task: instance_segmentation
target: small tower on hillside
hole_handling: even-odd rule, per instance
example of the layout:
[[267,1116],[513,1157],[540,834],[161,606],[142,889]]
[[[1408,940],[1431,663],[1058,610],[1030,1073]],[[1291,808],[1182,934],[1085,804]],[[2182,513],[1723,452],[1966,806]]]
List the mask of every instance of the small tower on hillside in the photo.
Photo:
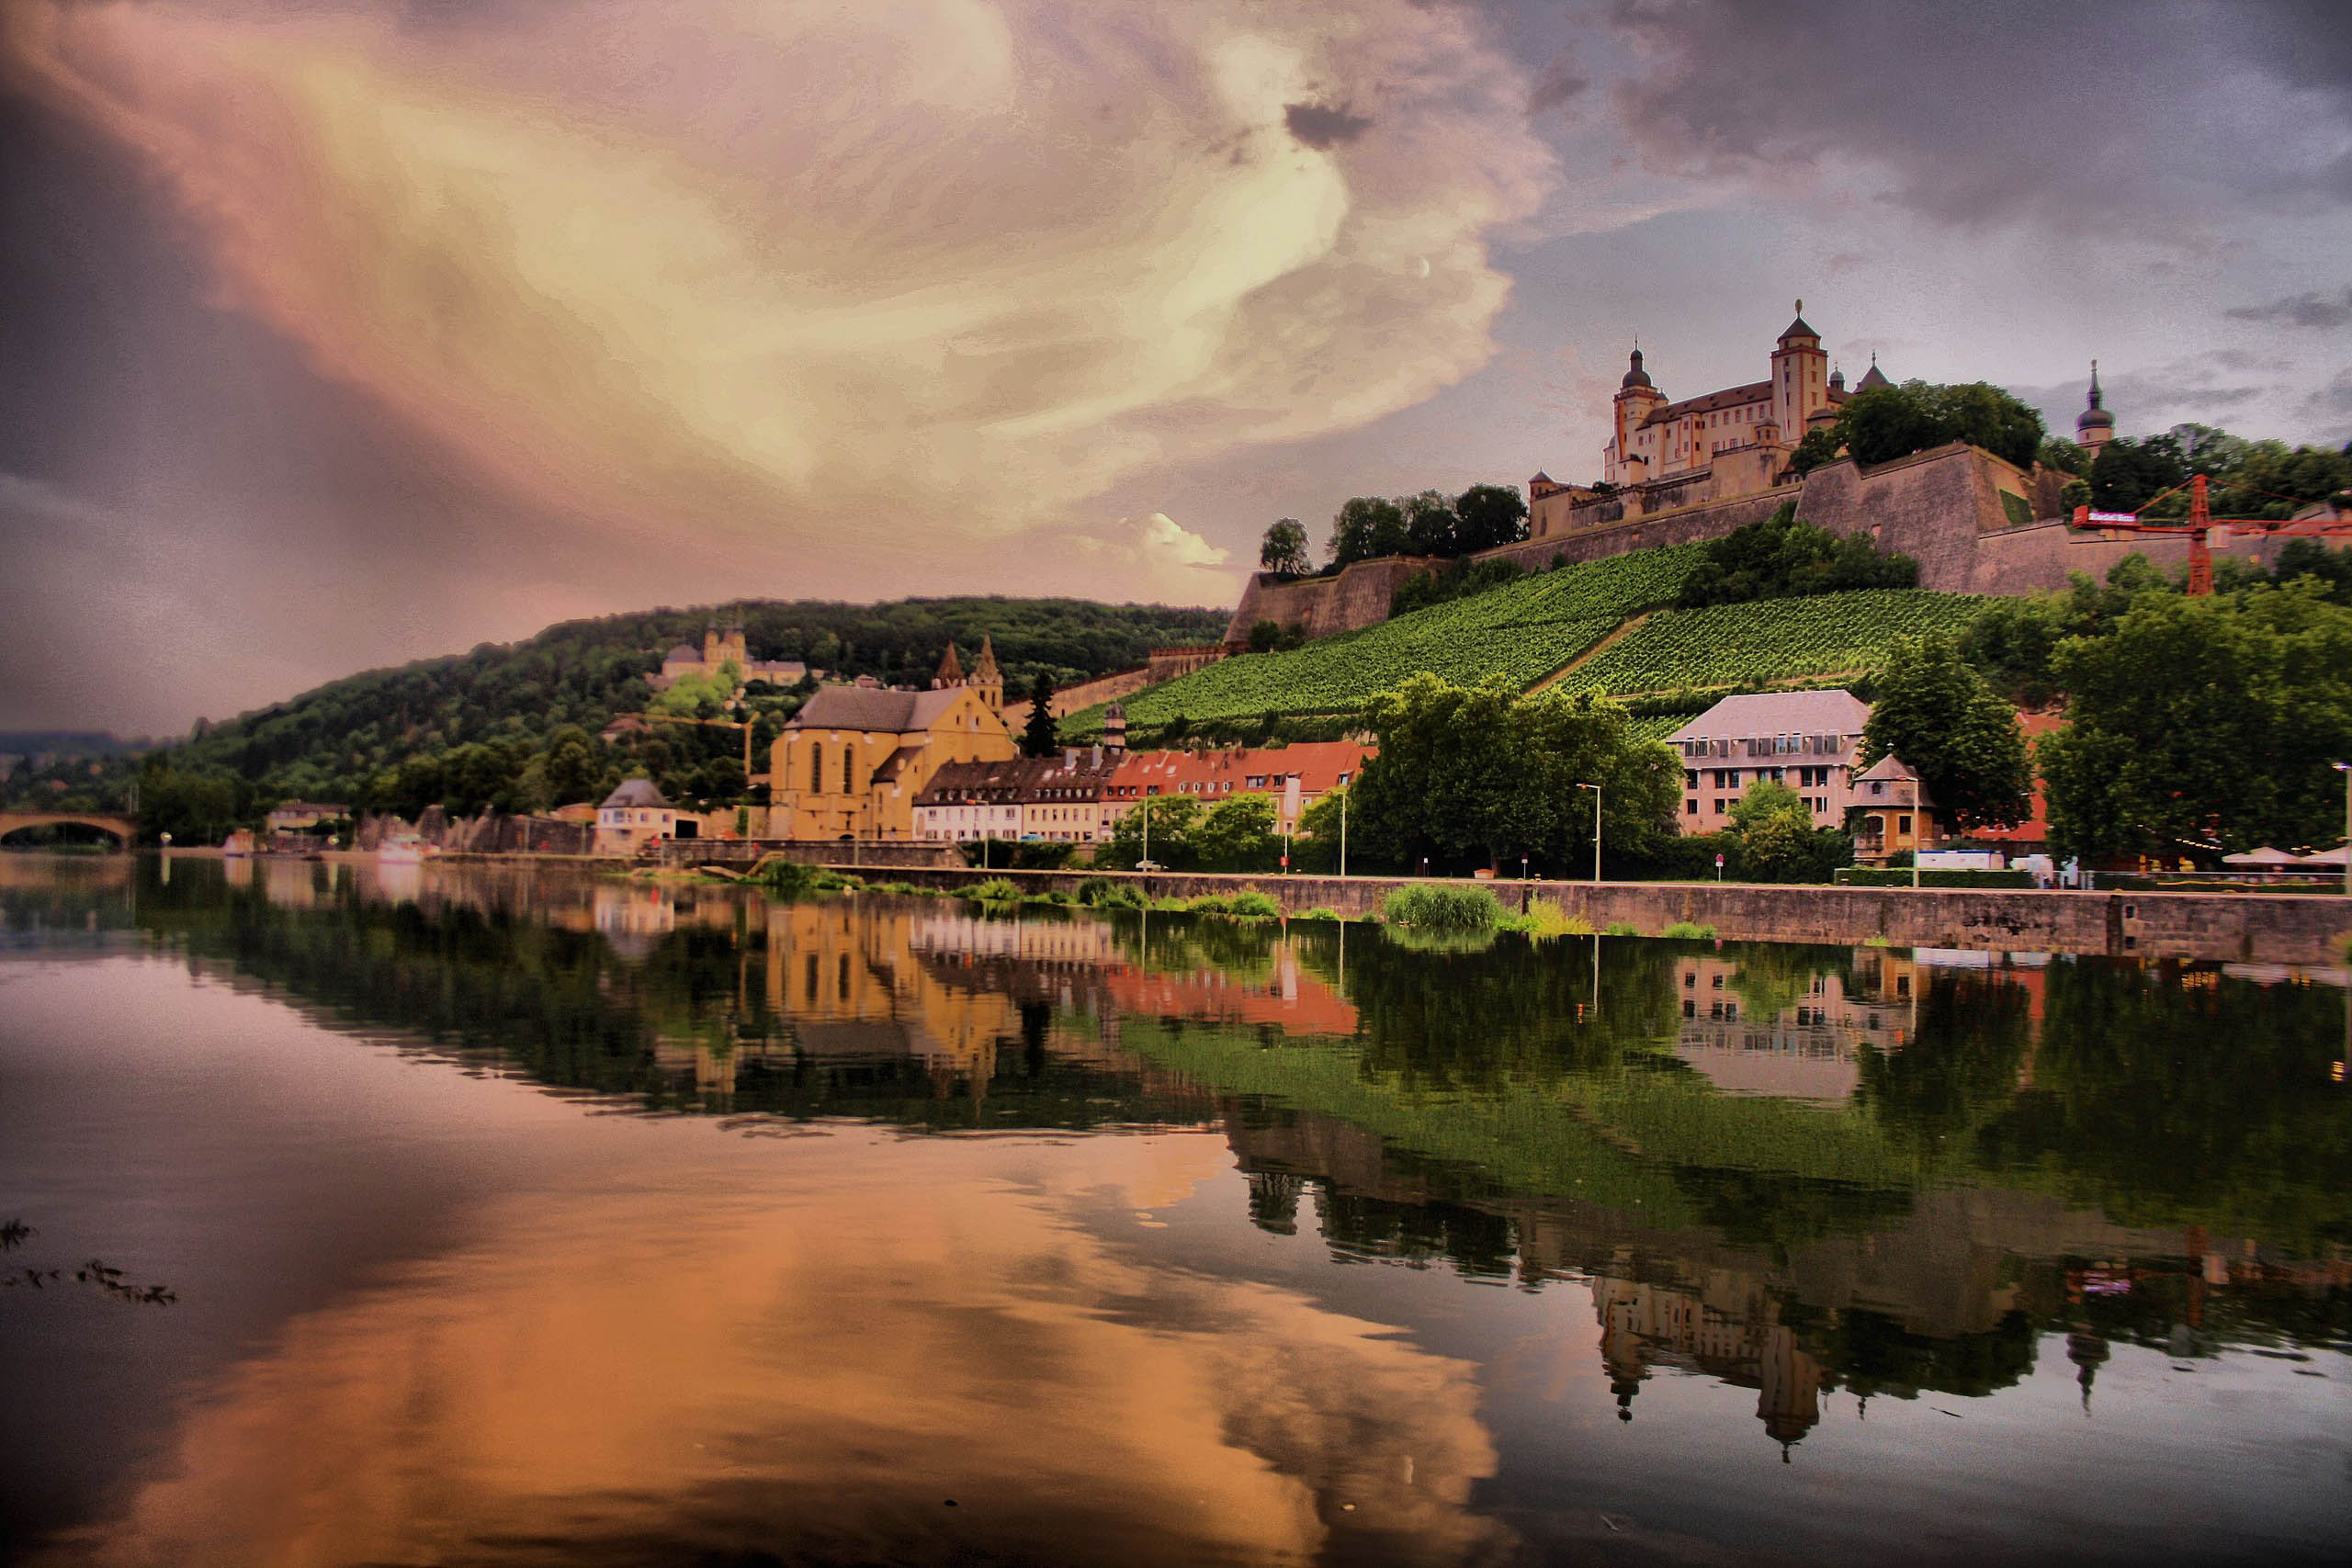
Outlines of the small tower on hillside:
[[951,640],[947,645],[943,658],[931,683],[933,690],[950,689],[964,686],[967,682],[955,643]]
[[1126,745],[1125,737],[1126,724],[1122,705],[1114,701],[1105,712],[1102,745],[1106,751],[1115,755],[1124,753]]
[[1858,393],[1891,385],[1891,381],[1879,367],[1875,352],[1873,351],[1870,367],[1856,385],[1855,389]]
[[703,661],[714,671],[722,660],[720,637],[716,623],[707,623],[703,642]]
[[978,690],[991,710],[1001,713],[1004,705],[1004,682],[993,654],[991,638],[984,633],[982,648],[968,679],[966,682]]
[[2095,454],[2114,436],[2114,418],[2102,405],[2102,394],[2098,377],[2098,364],[2094,359],[2086,409],[2075,421],[2077,445]]

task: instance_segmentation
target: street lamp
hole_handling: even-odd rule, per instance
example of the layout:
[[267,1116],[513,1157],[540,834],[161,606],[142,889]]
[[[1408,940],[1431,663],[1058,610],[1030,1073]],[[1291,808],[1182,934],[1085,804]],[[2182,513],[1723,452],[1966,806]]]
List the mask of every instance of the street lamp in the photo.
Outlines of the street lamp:
[[1600,868],[1601,840],[1601,805],[1602,786],[1597,784],[1579,783],[1574,787],[1591,790],[1594,794],[1593,844],[1593,882],[1597,885],[1601,880]]
[[2347,897],[2352,897],[2352,762],[2339,761],[2332,763],[2333,767],[2345,776],[2346,795],[2346,888]]

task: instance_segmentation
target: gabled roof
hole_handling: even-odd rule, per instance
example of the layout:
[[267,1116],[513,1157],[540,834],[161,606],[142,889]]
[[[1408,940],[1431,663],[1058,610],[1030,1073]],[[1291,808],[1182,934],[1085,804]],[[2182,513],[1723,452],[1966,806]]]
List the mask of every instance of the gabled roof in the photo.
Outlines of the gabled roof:
[[1893,753],[1889,753],[1867,770],[1856,776],[1856,782],[1881,782],[1918,781],[1919,775]]
[[1869,716],[1871,707],[1842,689],[1815,691],[1747,694],[1724,698],[1665,739],[1670,745],[1706,738],[1725,737],[1735,739],[1787,734],[1860,735]]
[[1772,384],[1770,379],[1726,389],[1679,402],[1662,404],[1648,414],[1642,422],[1645,426],[1668,422],[1691,414],[1701,414],[1756,402],[1769,402],[1772,396]]
[[670,808],[672,805],[650,781],[643,778],[634,778],[625,781],[602,802],[602,808],[635,807],[643,808]]
[[1799,313],[1790,325],[1781,335],[1778,341],[1783,344],[1798,338],[1809,338],[1818,343],[1819,335],[1803,318],[1801,313],[1802,304],[1800,299],[1797,303]]
[[964,694],[964,687],[918,692],[835,685],[820,687],[786,724],[787,728],[835,729],[902,734],[928,729],[942,713]]
[[1856,392],[1892,385],[1891,381],[1879,367],[1873,353],[1871,366],[1855,386]]

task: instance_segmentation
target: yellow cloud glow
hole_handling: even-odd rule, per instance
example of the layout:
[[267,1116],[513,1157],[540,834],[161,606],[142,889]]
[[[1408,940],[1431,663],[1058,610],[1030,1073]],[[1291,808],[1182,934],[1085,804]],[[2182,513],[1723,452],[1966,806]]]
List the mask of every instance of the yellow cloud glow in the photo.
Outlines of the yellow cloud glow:
[[[1524,83],[1453,9],[1374,0],[1339,15],[1311,0],[1110,7],[1061,0],[910,0],[850,6],[723,1],[655,8],[616,0],[500,7],[405,27],[375,7],[156,1],[17,8],[7,52],[40,87],[139,148],[178,192],[232,299],[300,343],[325,371],[367,388],[537,501],[584,518],[885,558],[896,546],[1088,526],[1086,499],[1150,466],[1348,428],[1411,404],[1483,364],[1507,282],[1487,261],[1485,232],[1534,209],[1553,166],[1523,122]],[[1301,102],[1344,109],[1366,124],[1347,139],[1302,142],[1285,118]]]

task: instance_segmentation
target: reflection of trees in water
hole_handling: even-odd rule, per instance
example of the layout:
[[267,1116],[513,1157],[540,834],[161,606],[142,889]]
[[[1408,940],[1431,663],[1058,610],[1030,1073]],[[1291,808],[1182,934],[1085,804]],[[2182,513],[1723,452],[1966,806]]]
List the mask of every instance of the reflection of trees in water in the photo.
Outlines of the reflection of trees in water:
[[1882,1126],[1904,1135],[1917,1151],[1923,1165],[1935,1165],[1962,1146],[1956,1141],[1980,1125],[2010,1100],[2030,1043],[2030,998],[2025,990],[1991,971],[1959,970],[1928,975],[1915,1002],[1913,1037],[1897,1052],[1864,1047],[1860,1055],[1860,1081],[1856,1097]]
[[2122,1224],[2203,1226],[2254,1236],[2308,1254],[2324,1244],[2352,1244],[2352,1089],[2331,1075],[2345,1048],[2346,996],[2339,989],[2306,984],[2256,985],[2203,969],[2080,961],[2053,963],[2046,973],[2046,1003],[2029,1086],[1992,1105],[1974,1141],[1973,1164],[1994,1180],[2054,1191],[2073,1202],[2101,1207]]

